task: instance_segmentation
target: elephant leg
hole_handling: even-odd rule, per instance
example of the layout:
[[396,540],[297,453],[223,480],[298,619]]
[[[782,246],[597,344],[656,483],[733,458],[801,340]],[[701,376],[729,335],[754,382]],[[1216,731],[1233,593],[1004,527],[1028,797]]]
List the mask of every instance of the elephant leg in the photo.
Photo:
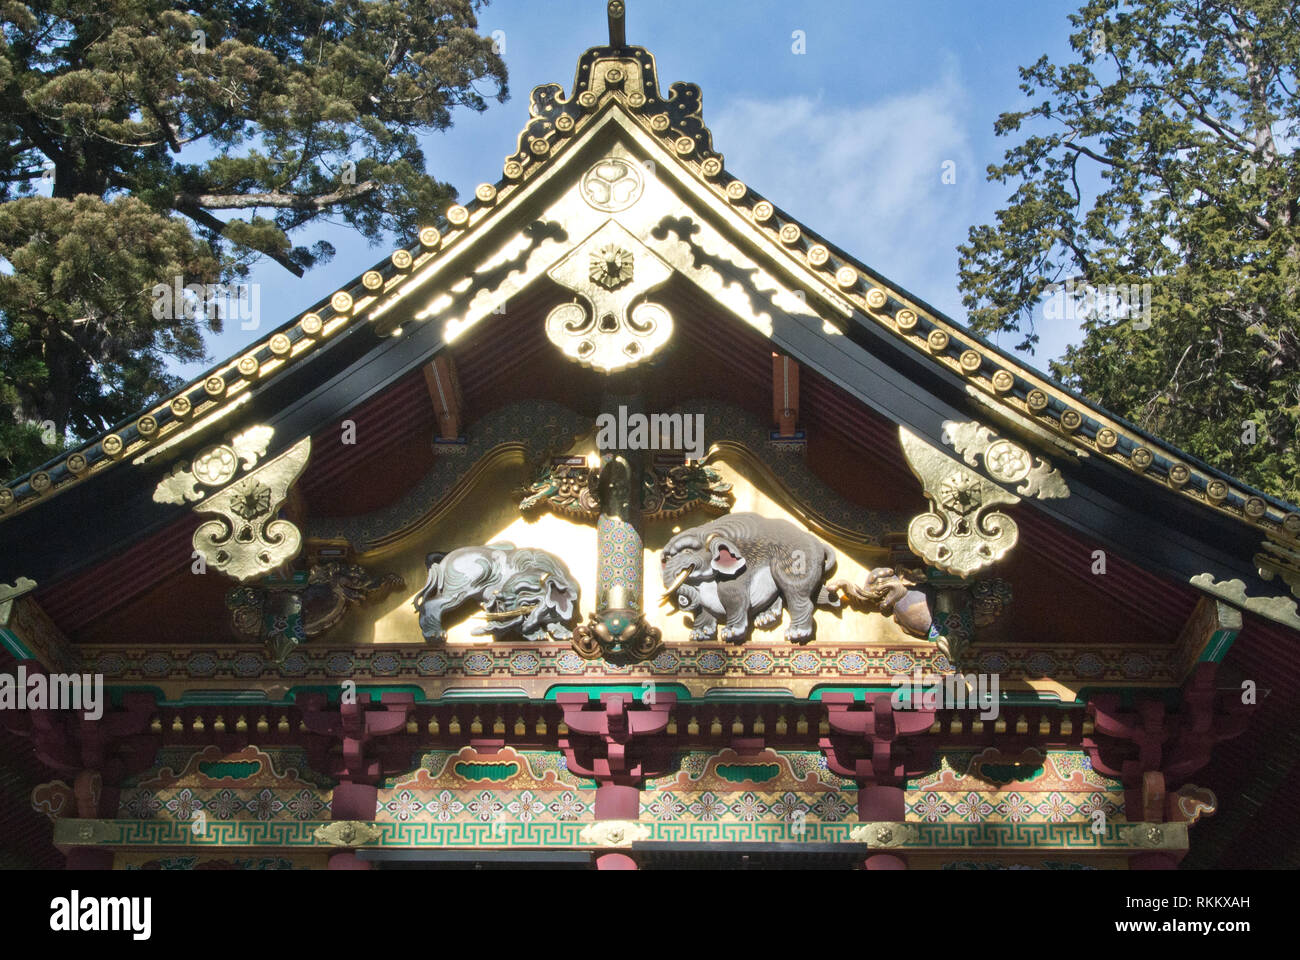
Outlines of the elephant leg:
[[546,624],[546,630],[552,639],[561,640],[567,640],[571,639],[573,635],[572,630],[562,623],[556,622],[550,622]]
[[742,577],[738,579],[719,584],[718,588],[719,600],[726,615],[726,623],[721,632],[721,640],[726,641],[743,639],[749,629],[749,594],[748,577]]
[[441,616],[444,604],[441,598],[435,598],[424,602],[419,619],[419,623],[423,636],[429,640],[441,641],[445,639],[445,634],[441,622]]
[[815,609],[815,605],[811,597],[802,593],[792,593],[788,600],[790,615],[790,622],[785,632],[785,640],[792,642],[802,641],[812,637],[814,630],[814,623],[813,616]]
[[779,622],[781,618],[783,607],[783,602],[779,592],[769,607],[757,615],[754,620],[755,627],[765,627]]
[[[467,586],[463,586],[449,593],[445,592],[427,601],[420,619],[422,631],[427,639],[440,640],[445,639],[445,633],[441,621],[444,612],[454,610],[476,595],[475,591]],[[483,633],[482,628],[476,628],[475,633]]]
[[690,640],[703,641],[711,641],[716,639],[718,624],[714,616],[700,605],[689,611],[692,617],[692,627],[690,635]]

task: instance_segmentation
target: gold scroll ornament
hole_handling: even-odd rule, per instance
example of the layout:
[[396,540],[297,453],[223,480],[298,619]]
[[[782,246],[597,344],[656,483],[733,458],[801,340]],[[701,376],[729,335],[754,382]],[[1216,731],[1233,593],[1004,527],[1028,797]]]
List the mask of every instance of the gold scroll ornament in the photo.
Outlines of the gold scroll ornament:
[[301,532],[289,521],[276,516],[290,489],[305,467],[312,445],[308,436],[278,457],[194,506],[194,512],[216,514],[218,518],[204,522],[195,533],[192,544],[208,565],[241,582],[247,582],[269,573],[298,554],[302,544]]
[[[1022,496],[1046,499],[1069,497],[1069,490],[1059,473],[1045,459],[1035,457],[1021,445],[1001,438],[977,422],[944,422],[944,440],[963,456],[964,465],[899,426],[900,442],[910,467],[921,482],[932,509],[913,518],[908,529],[908,546],[932,566],[964,578],[1004,557],[1018,541],[1018,526],[1008,515],[994,508],[1019,503]],[[984,470],[996,484],[974,469],[981,458]],[[1018,485],[1014,494],[998,484]]]
[[555,306],[546,317],[546,336],[568,356],[583,365],[608,373],[639,363],[656,353],[671,337],[673,326],[671,314],[663,306],[650,302],[632,303],[671,276],[672,269],[632,234],[613,220],[609,220],[547,272],[548,276],[586,301],[586,306],[576,301]]

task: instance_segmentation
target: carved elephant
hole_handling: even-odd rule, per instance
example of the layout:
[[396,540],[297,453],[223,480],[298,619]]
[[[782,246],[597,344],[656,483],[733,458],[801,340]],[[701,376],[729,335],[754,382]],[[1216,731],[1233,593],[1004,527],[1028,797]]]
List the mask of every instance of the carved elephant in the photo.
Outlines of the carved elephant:
[[577,614],[579,587],[562,560],[546,551],[522,548],[504,542],[483,546],[460,547],[447,554],[429,554],[426,586],[413,598],[422,633],[428,639],[444,639],[443,615],[474,599],[481,603],[486,622],[472,629],[473,635],[498,634],[516,631],[529,640],[568,639],[573,635],[570,626]]
[[838,596],[830,594],[821,585],[837,563],[834,549],[788,521],[747,513],[735,513],[679,533],[666,544],[661,556],[665,597],[693,616],[691,639],[713,639],[722,620],[721,640],[738,640],[748,633],[752,613],[754,625],[765,626],[779,621],[783,605],[789,608],[790,622],[784,634],[788,641],[803,641],[814,636],[814,608],[819,604],[838,606]]

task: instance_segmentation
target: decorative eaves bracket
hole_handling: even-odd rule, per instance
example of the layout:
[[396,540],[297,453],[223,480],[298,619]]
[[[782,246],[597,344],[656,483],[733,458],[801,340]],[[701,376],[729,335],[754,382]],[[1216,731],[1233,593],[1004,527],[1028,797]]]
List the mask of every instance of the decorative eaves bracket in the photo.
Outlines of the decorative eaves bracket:
[[[193,509],[196,513],[217,515],[201,524],[193,537],[194,548],[206,564],[242,583],[264,576],[298,555],[302,545],[302,534],[291,521],[276,516],[292,485],[304,470],[311,451],[310,437],[305,438],[274,459],[253,470],[269,443],[273,431],[268,426],[253,427],[226,443],[205,451],[190,464],[178,464],[156,488],[153,499],[160,503],[179,503],[198,499]],[[231,483],[243,464],[244,476]],[[212,494],[201,487],[221,488]]]
[[[1048,499],[1069,497],[1068,485],[1051,464],[1018,444],[997,436],[992,430],[974,421],[965,422],[945,421],[943,438],[963,457],[964,465],[900,426],[900,442],[911,470],[921,481],[932,509],[913,518],[908,529],[908,546],[933,567],[964,578],[1004,557],[1018,541],[1018,528],[1013,518],[994,508],[1018,504],[1023,496]],[[1018,485],[1014,494],[998,484]],[[974,468],[980,463],[991,481]]]

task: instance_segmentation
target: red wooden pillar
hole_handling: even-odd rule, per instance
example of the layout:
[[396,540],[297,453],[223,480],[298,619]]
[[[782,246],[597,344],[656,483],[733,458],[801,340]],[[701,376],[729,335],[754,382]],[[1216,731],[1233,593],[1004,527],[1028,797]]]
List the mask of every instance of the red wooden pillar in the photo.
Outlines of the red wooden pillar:
[[[645,779],[666,772],[672,759],[672,739],[666,732],[672,709],[675,704],[675,694],[661,692],[653,703],[638,701],[626,694],[606,693],[596,702],[583,693],[562,693],[557,696],[568,732],[559,742],[571,772],[597,780],[594,815],[596,820],[636,821],[640,812],[640,792]],[[636,860],[628,854],[611,851],[596,854],[595,863],[597,870],[635,870]]]
[[[853,778],[858,784],[858,820],[863,823],[902,823],[905,819],[905,785],[908,777],[920,774],[927,768],[932,748],[922,737],[934,722],[935,709],[900,710],[893,706],[891,694],[879,694],[859,705],[851,693],[825,693],[822,701],[827,710],[829,734],[820,741],[830,769],[838,775]],[[907,867],[905,856],[895,853],[878,853],[867,857],[863,865],[866,870],[901,870]]]
[[[16,731],[31,736],[36,757],[49,768],[72,781],[78,819],[117,819],[122,778],[149,769],[156,755],[160,739],[149,732],[149,723],[156,710],[155,697],[148,693],[124,694],[121,709],[110,709],[107,703],[101,704],[102,714],[96,719],[87,718],[84,710],[60,710],[44,709],[20,713],[16,719],[23,728]],[[67,869],[111,869],[113,852],[96,847],[73,847],[65,851]],[[28,675],[48,673],[41,663],[29,660],[20,663]]]
[[1164,852],[1149,852],[1133,855],[1129,859],[1129,870],[1176,870],[1180,859],[1173,854]]
[[901,856],[890,854],[877,854],[867,857],[863,866],[865,870],[907,870],[906,860]]
[[[337,778],[331,809],[331,820],[373,821],[377,811],[378,782],[384,774],[385,763],[373,750],[375,740],[404,730],[408,713],[413,705],[413,694],[384,693],[376,705],[367,694],[353,702],[330,707],[323,695],[315,694],[302,698],[303,720],[309,731],[319,736],[310,752],[316,767]],[[358,858],[354,850],[343,850],[330,855],[327,867],[332,870],[369,870],[372,864]],[[342,741],[342,755],[340,760],[331,763],[327,749],[330,741]]]
[[794,437],[797,431],[799,408],[799,364],[788,356],[773,352],[773,419],[777,428],[777,436],[784,438]]
[[330,855],[328,860],[327,869],[332,870],[369,870],[373,867],[370,862],[360,859],[354,851],[349,850],[336,853]]
[[440,353],[423,368],[424,375],[439,427],[439,440],[454,441],[459,438],[462,426],[463,399],[454,362],[448,354]]
[[635,870],[639,869],[637,862],[629,855],[618,853],[604,853],[596,856],[595,865],[597,870]]

